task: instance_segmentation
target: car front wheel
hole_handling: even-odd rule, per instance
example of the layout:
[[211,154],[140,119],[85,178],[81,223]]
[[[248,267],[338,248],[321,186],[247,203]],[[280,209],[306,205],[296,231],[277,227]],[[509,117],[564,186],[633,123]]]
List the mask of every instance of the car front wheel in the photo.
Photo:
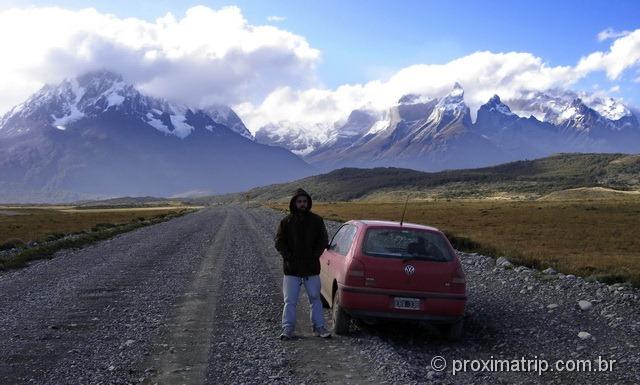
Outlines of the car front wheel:
[[341,306],[340,297],[341,297],[339,289],[337,290],[333,297],[332,312],[332,322],[333,320],[334,333],[339,335],[348,334],[351,318],[344,310]]

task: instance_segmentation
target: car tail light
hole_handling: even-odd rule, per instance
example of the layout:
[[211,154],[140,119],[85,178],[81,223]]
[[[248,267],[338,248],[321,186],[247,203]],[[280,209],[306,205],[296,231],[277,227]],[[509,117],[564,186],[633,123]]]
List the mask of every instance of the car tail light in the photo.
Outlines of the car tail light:
[[459,264],[456,268],[451,280],[452,285],[453,284],[464,285],[466,284],[466,279],[462,268]]
[[354,258],[351,262],[347,271],[345,282],[346,285],[355,286],[365,286],[365,268],[364,264],[360,261]]

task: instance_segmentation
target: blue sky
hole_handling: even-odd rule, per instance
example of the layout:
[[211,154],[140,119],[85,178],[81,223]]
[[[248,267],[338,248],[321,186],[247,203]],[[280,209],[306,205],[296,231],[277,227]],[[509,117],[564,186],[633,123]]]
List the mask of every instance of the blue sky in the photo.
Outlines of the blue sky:
[[[216,12],[229,4],[239,7],[246,24],[229,33],[250,33],[255,26],[273,25],[283,45],[265,57],[250,56],[230,70],[233,80],[214,76],[209,85],[185,82],[185,74],[161,73],[170,66],[174,72],[198,73],[203,67],[186,60],[168,64],[160,59],[154,69],[145,66],[131,69],[131,76],[144,90],[163,96],[183,84],[183,92],[173,92],[177,96],[199,94],[201,100],[224,102],[244,113],[243,120],[261,116],[256,125],[280,118],[276,116],[262,116],[276,105],[308,105],[325,106],[311,111],[293,108],[285,113],[300,116],[327,116],[327,111],[350,98],[343,109],[330,116],[330,121],[365,102],[381,105],[397,99],[397,93],[411,91],[411,79],[388,81],[413,65],[447,65],[457,59],[465,58],[463,66],[448,66],[446,81],[436,84],[438,68],[407,71],[414,76],[423,76],[420,92],[442,93],[459,78],[451,71],[474,72],[475,53],[488,50],[495,56],[500,53],[522,53],[525,57],[479,58],[478,67],[503,68],[520,65],[536,83],[532,89],[542,90],[546,86],[563,87],[566,78],[568,88],[576,91],[600,91],[640,108],[640,59],[633,59],[615,76],[607,76],[621,56],[619,53],[599,61],[577,76],[580,60],[596,52],[608,53],[616,38],[598,40],[598,34],[609,28],[613,32],[640,30],[640,1],[0,1],[0,12],[16,6],[19,8],[55,6],[74,11],[94,7],[101,15],[112,14],[120,21],[134,17],[151,23],[170,12],[178,22],[188,19],[185,12],[198,4]],[[44,82],[56,82],[66,69],[47,58],[66,50],[69,74],[91,67],[72,43],[87,32],[85,27],[69,32],[65,49],[59,49],[60,41],[36,49],[50,56],[43,56],[54,68],[44,66],[21,70],[28,61],[16,61],[11,70],[2,69],[13,88],[0,86],[0,112],[23,99]],[[118,41],[117,32],[111,38],[100,31],[94,31],[100,39],[85,39],[94,58],[112,49],[107,62],[126,74],[140,50],[133,41],[127,41],[130,56],[118,61],[123,52],[101,45],[101,39]],[[472,109],[488,97],[480,88],[493,84],[491,78],[475,83],[469,74],[461,76]],[[505,84],[519,69],[499,79],[500,84],[490,91],[507,93],[528,87],[522,81],[510,88]],[[377,96],[368,99],[360,94],[374,91],[381,94],[393,92],[387,99]],[[219,72],[231,68],[229,63],[212,63],[210,68]],[[193,90],[207,86],[220,100],[210,95],[201,95]],[[45,39],[49,31],[72,21],[58,21],[63,24],[40,28]],[[161,55],[167,56],[172,47],[160,47]],[[340,86],[347,84],[354,86],[347,91],[339,92]],[[155,80],[140,74],[146,72],[155,73]],[[297,49],[307,44],[314,53]],[[246,72],[238,75],[234,68],[245,68]],[[502,67],[492,66],[492,61],[500,61]],[[640,52],[640,42],[631,52]],[[379,87],[375,81],[390,83]],[[153,43],[158,47],[164,44],[161,40]],[[564,66],[572,73],[562,74]],[[38,28],[37,23],[24,30]],[[283,20],[269,20],[272,15]],[[640,41],[640,33],[633,41]],[[23,83],[31,86],[21,89]]]

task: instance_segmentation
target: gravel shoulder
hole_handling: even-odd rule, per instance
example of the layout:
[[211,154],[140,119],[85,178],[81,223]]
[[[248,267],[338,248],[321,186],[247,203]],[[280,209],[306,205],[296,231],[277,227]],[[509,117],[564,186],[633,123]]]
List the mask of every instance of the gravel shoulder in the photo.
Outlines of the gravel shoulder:
[[[430,327],[399,323],[368,326],[357,322],[351,335],[324,340],[312,336],[306,292],[301,292],[296,341],[278,341],[282,305],[281,282],[281,259],[273,245],[274,233],[283,214],[266,208],[226,205],[211,207],[155,225],[141,228],[77,250],[59,251],[54,258],[0,275],[0,341],[0,375],[3,384],[131,384],[136,383],[185,384],[338,383],[342,384],[503,383],[640,383],[640,360],[637,351],[640,341],[640,297],[637,289],[588,282],[576,277],[497,265],[492,258],[474,254],[460,254],[467,275],[469,298],[464,337],[460,342],[447,342]],[[478,361],[496,359],[596,360],[598,356],[615,361],[614,370],[597,372],[473,371],[451,373],[454,360]],[[431,359],[441,355],[449,365],[441,372],[431,365]],[[341,224],[326,221],[331,236]],[[329,310],[325,310],[325,318],[330,326]]]

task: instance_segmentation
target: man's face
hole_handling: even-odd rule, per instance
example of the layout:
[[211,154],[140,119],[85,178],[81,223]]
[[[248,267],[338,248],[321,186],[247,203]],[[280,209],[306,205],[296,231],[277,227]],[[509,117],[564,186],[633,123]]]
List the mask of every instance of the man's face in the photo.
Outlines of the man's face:
[[302,196],[298,196],[295,201],[296,208],[299,210],[306,210],[308,206],[308,200],[306,196],[300,195]]

